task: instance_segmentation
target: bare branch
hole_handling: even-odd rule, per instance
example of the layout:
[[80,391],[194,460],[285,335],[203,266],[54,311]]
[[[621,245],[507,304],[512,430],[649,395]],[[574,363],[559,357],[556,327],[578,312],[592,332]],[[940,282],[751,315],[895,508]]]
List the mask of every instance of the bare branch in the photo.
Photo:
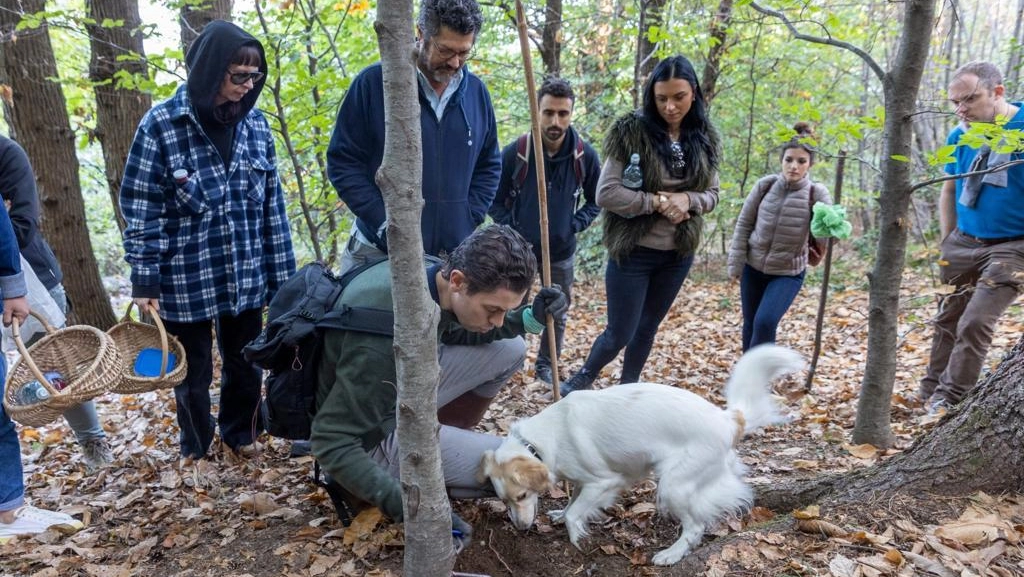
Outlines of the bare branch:
[[1024,159],[1006,162],[987,169],[951,175],[947,175],[920,182],[911,186],[910,191],[912,193],[927,186],[951,180],[960,179],[969,177],[988,174],[1006,170],[1015,165],[1024,164]]
[[794,38],[805,41],[838,47],[852,52],[861,58],[871,69],[876,75],[880,81],[884,82],[886,73],[874,59],[866,52],[862,49],[852,44],[832,38],[821,37],[809,35],[799,32],[793,23],[781,12],[760,6],[755,1],[749,4],[753,9],[761,13],[775,18],[781,21],[790,31]]

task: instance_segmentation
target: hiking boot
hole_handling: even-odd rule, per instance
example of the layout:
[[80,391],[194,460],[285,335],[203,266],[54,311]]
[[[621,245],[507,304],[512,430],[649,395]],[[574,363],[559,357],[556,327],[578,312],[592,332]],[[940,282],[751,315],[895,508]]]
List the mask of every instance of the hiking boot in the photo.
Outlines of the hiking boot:
[[535,366],[535,378],[549,385],[553,383],[553,375],[552,368],[548,365],[541,365],[539,364]]
[[114,459],[110,445],[104,437],[99,437],[84,441],[80,444],[86,471],[91,474],[111,463]]
[[293,440],[289,453],[289,457],[292,458],[307,456],[311,455],[311,444],[309,440]]
[[583,367],[567,381],[561,384],[559,390],[561,396],[564,397],[575,391],[582,390],[591,389],[594,382],[597,376],[592,374]]
[[15,520],[11,523],[0,523],[0,544],[5,544],[13,538],[22,535],[33,535],[42,533],[51,528],[56,530],[65,535],[73,534],[85,526],[82,522],[66,514],[37,508],[32,506],[25,505],[15,510],[14,514]]

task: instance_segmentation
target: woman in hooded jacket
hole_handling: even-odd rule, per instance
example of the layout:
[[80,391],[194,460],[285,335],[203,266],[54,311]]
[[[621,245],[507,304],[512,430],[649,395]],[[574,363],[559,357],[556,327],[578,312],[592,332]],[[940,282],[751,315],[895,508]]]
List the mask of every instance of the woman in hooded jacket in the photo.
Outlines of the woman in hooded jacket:
[[[166,328],[184,345],[188,367],[184,381],[175,388],[181,455],[186,462],[205,457],[212,442],[217,423],[222,441],[237,454],[251,454],[262,428],[259,410],[261,372],[244,359],[240,350],[262,330],[262,308],[296,268],[269,123],[254,105],[266,81],[267,65],[262,44],[234,24],[218,20],[207,24],[187,52],[188,79],[171,98],[153,107],[140,122],[127,162],[120,192],[120,207],[128,224],[122,236],[127,261],[131,266],[132,298],[141,310],[161,315]],[[212,381],[212,326],[216,329],[217,343],[223,362],[219,411],[216,423],[210,412],[209,386]]]
[[[603,241],[610,255],[605,274],[608,325],[594,343],[582,368],[560,388],[562,395],[591,387],[601,370],[625,348],[620,383],[637,382],[651,350],[657,332],[687,276],[700,240],[703,215],[717,206],[719,183],[717,169],[721,154],[719,138],[706,113],[706,105],[693,65],[680,55],[659,62],[644,85],[642,108],[617,119],[604,142],[605,161],[597,187],[597,204],[605,209]],[[635,154],[638,158],[643,181],[638,187],[623,177]]]
[[810,224],[812,215],[811,208],[814,202],[833,203],[825,187],[810,180],[809,171],[815,161],[815,150],[812,146],[813,134],[809,124],[801,122],[794,126],[795,136],[784,144],[780,155],[781,173],[760,178],[745,201],[737,221],[728,256],[728,272],[733,281],[739,281],[743,319],[742,351],[764,343],[775,343],[777,327],[802,287],[808,262]]

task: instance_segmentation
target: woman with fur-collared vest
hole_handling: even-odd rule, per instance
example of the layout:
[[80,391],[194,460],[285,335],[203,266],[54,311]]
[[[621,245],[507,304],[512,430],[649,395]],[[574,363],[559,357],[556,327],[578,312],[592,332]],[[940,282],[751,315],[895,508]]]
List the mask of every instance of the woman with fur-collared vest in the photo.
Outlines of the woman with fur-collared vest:
[[775,343],[778,325],[802,287],[808,262],[808,243],[812,202],[832,203],[830,195],[824,186],[812,182],[807,174],[814,162],[815,149],[808,144],[814,137],[809,125],[801,122],[794,127],[796,135],[783,145],[781,156],[781,173],[764,177],[757,182],[745,201],[737,221],[728,257],[728,272],[733,281],[739,281],[743,319],[742,338],[742,351],[764,343]]
[[[604,209],[604,243],[610,255],[605,274],[608,325],[594,343],[582,368],[560,388],[562,395],[591,387],[601,370],[625,349],[620,383],[637,382],[651,350],[658,329],[687,276],[701,238],[702,216],[717,206],[719,183],[717,171],[721,153],[719,136],[706,115],[706,105],[692,64],[680,55],[661,61],[644,84],[642,108],[616,120],[604,142],[604,164],[598,184],[597,204]],[[627,188],[622,175],[633,154],[638,154],[643,177],[640,189]]]

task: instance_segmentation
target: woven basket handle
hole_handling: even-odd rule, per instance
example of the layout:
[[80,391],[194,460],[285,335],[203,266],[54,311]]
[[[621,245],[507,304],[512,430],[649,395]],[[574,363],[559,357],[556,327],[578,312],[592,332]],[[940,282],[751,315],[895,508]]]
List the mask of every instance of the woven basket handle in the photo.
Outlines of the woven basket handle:
[[[20,322],[15,316],[12,320],[12,331],[13,339],[19,352],[30,371],[48,392],[53,397],[59,393],[44,376],[30,355],[27,348],[24,344],[20,332]],[[30,314],[38,320],[43,325],[46,330],[47,334],[54,334],[56,330],[45,317],[34,311],[30,311]]]
[[[169,344],[167,334],[164,326],[158,314],[154,312],[144,313],[140,307],[139,309],[140,319],[143,314],[148,314],[153,320],[160,334],[161,348],[161,367],[160,374],[158,378],[163,379],[166,375],[169,358]],[[136,306],[133,300],[128,305],[126,312],[121,322],[130,320],[130,313],[133,306]]]

